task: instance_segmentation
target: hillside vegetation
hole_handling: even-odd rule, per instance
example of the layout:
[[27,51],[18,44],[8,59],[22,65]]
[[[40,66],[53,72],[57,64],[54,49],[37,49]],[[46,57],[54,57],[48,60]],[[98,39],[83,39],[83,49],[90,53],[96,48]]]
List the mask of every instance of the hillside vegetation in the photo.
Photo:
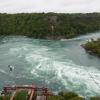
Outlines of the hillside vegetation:
[[87,42],[84,46],[84,47],[86,50],[87,51],[91,54],[95,55],[99,57],[100,57],[100,39],[96,39],[98,40],[92,40]]
[[[48,95],[46,100],[85,100],[84,97],[82,97],[77,94],[73,92],[59,92],[58,95],[49,96]],[[28,100],[27,96],[28,98],[27,93],[26,91],[20,91],[19,93],[18,91],[14,98],[14,100]],[[8,96],[2,96],[1,95],[0,100],[10,100],[10,95]],[[91,97],[87,100],[100,100],[100,97]],[[34,94],[32,100],[38,100],[36,99],[37,97],[36,93],[35,96]]]
[[22,13],[20,14],[0,14],[0,35],[22,35],[35,38],[50,39],[57,39],[66,38],[70,38],[83,34],[91,32],[94,32],[100,30],[100,15],[99,13],[95,13],[79,14],[72,14],[50,13]]

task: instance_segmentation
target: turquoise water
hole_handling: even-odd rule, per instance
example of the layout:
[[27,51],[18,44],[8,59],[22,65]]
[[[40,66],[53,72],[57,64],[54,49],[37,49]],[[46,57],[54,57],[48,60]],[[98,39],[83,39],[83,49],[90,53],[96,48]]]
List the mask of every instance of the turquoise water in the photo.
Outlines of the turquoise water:
[[[18,36],[16,36],[0,37],[0,87],[1,89],[4,85],[21,84],[35,84],[41,86],[46,86],[51,90],[55,92],[62,90],[73,91],[81,95],[86,97],[99,95],[100,93],[100,59],[94,56],[87,54],[83,48],[79,45],[86,43],[85,42],[93,37],[94,39],[100,37],[100,33],[98,32],[99,33],[95,33],[84,36],[82,36],[72,39],[67,40],[63,39],[57,41],[49,40],[32,39],[24,37]],[[14,66],[14,69],[11,73],[9,70],[8,65],[10,65]]]

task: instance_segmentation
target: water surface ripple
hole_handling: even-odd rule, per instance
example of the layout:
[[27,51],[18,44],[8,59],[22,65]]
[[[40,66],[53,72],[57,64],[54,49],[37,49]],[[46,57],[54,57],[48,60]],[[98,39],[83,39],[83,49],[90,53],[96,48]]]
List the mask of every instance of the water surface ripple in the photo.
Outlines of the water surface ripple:
[[[96,38],[100,37],[100,33],[98,32],[99,33],[94,33],[89,35],[77,37],[77,38],[66,40],[62,39],[58,41],[48,40],[44,40],[25,38],[27,37],[16,36],[0,37],[0,83],[0,87],[1,89],[4,85],[19,84],[30,84],[34,83],[34,84],[46,86],[50,89],[55,92],[62,90],[73,91],[83,96],[87,97],[91,96],[100,95],[100,59],[94,56],[87,54],[83,48],[80,45],[84,43],[91,38]],[[15,69],[11,72],[10,72],[7,66],[9,65],[13,65]]]

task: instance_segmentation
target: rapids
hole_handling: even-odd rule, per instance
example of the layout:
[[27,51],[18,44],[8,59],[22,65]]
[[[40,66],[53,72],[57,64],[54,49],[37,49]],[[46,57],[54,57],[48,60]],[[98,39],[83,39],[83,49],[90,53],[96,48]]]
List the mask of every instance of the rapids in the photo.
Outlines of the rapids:
[[[51,90],[55,92],[61,91],[62,90],[73,91],[87,98],[88,97],[93,96],[100,95],[100,58],[98,58],[92,55],[87,54],[83,48],[80,45],[85,43],[88,40],[92,38],[96,39],[96,38],[100,37],[100,32],[96,32],[98,33],[95,33],[67,40],[68,39],[54,40],[53,40],[31,39],[26,37],[18,36],[12,36],[0,37],[0,88],[1,90],[4,85],[23,84],[34,84],[42,86],[46,86]],[[9,70],[8,65],[10,65],[14,66],[14,69],[11,73]]]

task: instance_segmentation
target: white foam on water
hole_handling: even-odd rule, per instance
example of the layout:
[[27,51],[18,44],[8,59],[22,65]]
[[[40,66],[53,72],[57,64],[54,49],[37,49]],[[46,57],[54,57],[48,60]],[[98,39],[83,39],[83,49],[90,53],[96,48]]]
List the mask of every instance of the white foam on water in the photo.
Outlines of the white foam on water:
[[5,70],[1,69],[0,68],[0,73],[7,74],[7,72]]
[[[56,85],[56,82],[60,82],[61,86],[64,86],[66,90],[74,91],[80,93],[81,95],[85,95],[90,96],[95,95],[100,93],[100,89],[96,83],[98,83],[100,87],[100,71],[96,70],[98,69],[93,68],[93,69],[88,68],[86,69],[87,66],[80,66],[73,63],[72,61],[68,60],[68,62],[64,62],[56,61],[50,58],[45,58],[44,56],[40,55],[32,54],[32,56],[28,56],[28,58],[26,60],[32,64],[35,61],[40,62],[37,65],[33,66],[33,67],[30,72],[32,74],[38,78],[43,78],[48,80],[44,82],[47,82],[47,84],[53,84],[51,83],[55,81],[55,83]],[[60,87],[59,85],[58,89]],[[83,91],[82,92],[82,93],[79,92]],[[92,79],[91,77],[92,75]],[[82,87],[82,91],[81,89]]]
[[11,48],[9,49],[9,53],[12,54],[20,53],[21,51],[25,51],[24,52],[30,49],[26,49],[29,47],[24,46],[22,47],[17,47]]
[[[21,57],[24,56],[23,59],[31,66],[27,69],[25,66],[26,69],[24,70],[28,72],[25,72],[24,74],[22,73],[16,76],[16,78],[23,78],[32,79],[34,76],[36,80],[36,82],[39,78],[40,80],[44,79],[46,84],[49,86],[55,87],[56,84],[58,90],[64,88],[65,90],[74,91],[84,96],[95,96],[96,94],[100,94],[100,87],[99,89],[100,83],[100,71],[93,66],[95,68],[88,68],[88,66],[81,66],[76,64],[72,61],[66,58],[66,62],[62,62],[62,58],[60,62],[60,58],[61,54],[55,55],[54,55],[56,51],[52,51],[52,50],[48,52],[48,50],[52,49],[52,47],[50,48],[46,46],[44,46],[37,44],[20,44],[12,46],[12,44],[9,45],[11,46],[8,51],[10,55],[17,55],[17,57]],[[75,40],[80,39],[87,39],[88,37],[88,36],[86,37],[80,37],[75,39]],[[6,72],[5,71],[1,69],[0,72],[6,74]],[[9,76],[13,76],[15,77],[14,73]],[[59,61],[55,58],[59,57]],[[27,73],[30,75],[28,77]],[[96,84],[97,82],[98,84],[98,85]],[[72,40],[74,40],[73,38]],[[58,56],[56,57],[54,56]],[[8,83],[10,83],[9,81]],[[59,87],[58,85],[59,83]]]
[[70,41],[83,40],[90,40],[91,38],[96,39],[99,37],[100,37],[100,32],[96,32],[98,33],[93,34],[95,33],[92,34],[91,32],[91,34],[83,35],[70,39],[62,39],[59,41]]

